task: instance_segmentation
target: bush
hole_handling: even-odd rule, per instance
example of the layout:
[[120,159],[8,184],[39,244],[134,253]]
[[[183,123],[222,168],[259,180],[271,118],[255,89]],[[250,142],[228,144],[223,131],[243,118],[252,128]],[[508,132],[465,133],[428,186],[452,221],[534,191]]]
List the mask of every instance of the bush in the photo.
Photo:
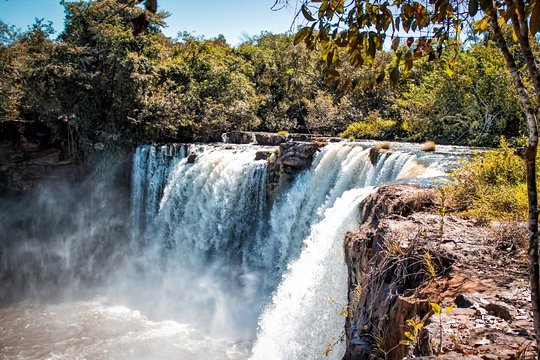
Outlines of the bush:
[[342,137],[348,137],[352,136],[356,138],[373,139],[383,139],[388,137],[395,129],[396,125],[396,121],[381,118],[378,111],[374,111],[369,113],[367,117],[362,121],[351,123],[344,132],[339,135]]
[[510,147],[503,137],[500,142],[500,148],[477,154],[469,161],[462,163],[460,169],[451,174],[453,181],[448,187],[452,202],[456,209],[465,215],[482,221],[526,219],[528,210],[525,163],[514,153],[514,149]]

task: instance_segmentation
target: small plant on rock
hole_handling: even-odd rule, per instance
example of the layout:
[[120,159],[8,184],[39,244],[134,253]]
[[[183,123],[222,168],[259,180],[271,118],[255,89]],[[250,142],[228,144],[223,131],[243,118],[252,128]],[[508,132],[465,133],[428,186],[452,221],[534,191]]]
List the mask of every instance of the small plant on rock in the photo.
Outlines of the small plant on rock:
[[[443,310],[442,305],[441,305],[437,303],[430,303],[433,314],[439,318],[439,336],[438,353],[441,354],[443,349],[443,315]],[[454,308],[454,304],[449,305],[444,311],[444,314],[447,316],[451,313]]]

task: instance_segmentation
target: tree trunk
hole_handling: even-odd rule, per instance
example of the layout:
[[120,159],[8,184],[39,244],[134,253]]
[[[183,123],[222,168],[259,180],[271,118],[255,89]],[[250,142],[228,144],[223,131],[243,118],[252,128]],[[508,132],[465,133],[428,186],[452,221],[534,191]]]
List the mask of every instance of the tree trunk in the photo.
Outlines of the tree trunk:
[[[491,22],[494,32],[494,37],[498,46],[503,54],[510,71],[520,99],[526,115],[529,133],[527,147],[519,153],[526,163],[528,199],[528,207],[529,217],[528,221],[529,233],[529,247],[528,252],[531,298],[537,349],[537,353],[540,358],[540,279],[539,258],[538,209],[537,187],[536,166],[536,159],[538,143],[538,129],[535,112],[520,75],[519,70],[505,40],[498,22],[497,12],[493,11],[491,15]],[[536,65],[530,75],[534,78],[538,75]],[[526,44],[522,43],[522,51]],[[527,69],[531,72],[531,68]]]

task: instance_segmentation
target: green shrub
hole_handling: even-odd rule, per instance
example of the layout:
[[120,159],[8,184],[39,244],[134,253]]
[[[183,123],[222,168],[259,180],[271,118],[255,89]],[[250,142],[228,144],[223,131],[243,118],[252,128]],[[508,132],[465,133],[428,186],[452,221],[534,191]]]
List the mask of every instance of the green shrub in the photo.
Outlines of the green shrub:
[[378,111],[372,111],[361,121],[349,124],[345,131],[340,134],[341,137],[348,137],[352,136],[356,138],[380,139],[387,138],[394,130],[397,124],[395,120],[385,119],[381,118]]
[[503,137],[500,142],[500,148],[491,150],[481,153],[475,154],[471,160],[461,164],[460,169],[451,174],[453,182],[448,185],[453,204],[457,210],[468,216],[482,221],[526,219],[528,210],[525,163],[514,153],[514,149],[510,147]]

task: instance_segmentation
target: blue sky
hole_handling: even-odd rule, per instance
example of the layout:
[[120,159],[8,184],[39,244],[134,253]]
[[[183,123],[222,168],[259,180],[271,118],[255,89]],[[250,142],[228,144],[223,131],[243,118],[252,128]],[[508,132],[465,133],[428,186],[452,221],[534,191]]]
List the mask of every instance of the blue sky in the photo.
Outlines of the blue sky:
[[[159,8],[170,12],[171,16],[167,21],[168,27],[163,30],[167,36],[175,37],[178,32],[187,31],[197,35],[202,35],[208,38],[223,34],[229,43],[234,45],[240,42],[244,34],[257,35],[262,31],[269,31],[275,33],[283,33],[289,30],[294,17],[294,9],[283,9],[279,11],[271,11],[274,0],[158,0]],[[24,30],[34,22],[34,18],[42,18],[52,21],[58,33],[63,29],[63,7],[59,4],[59,0],[0,0],[0,19],[10,25],[14,25]]]

